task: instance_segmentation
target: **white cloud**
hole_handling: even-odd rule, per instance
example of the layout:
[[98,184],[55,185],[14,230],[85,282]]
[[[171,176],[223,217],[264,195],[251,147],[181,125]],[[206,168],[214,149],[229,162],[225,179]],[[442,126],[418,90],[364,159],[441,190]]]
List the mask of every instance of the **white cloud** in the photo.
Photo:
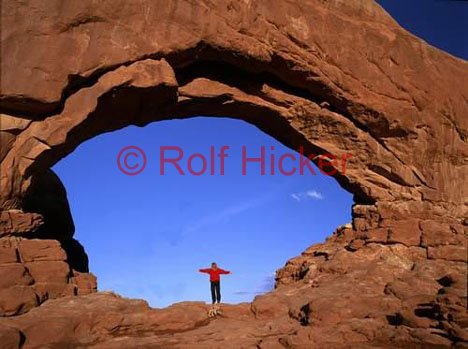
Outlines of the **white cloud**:
[[298,201],[302,200],[301,199],[301,198],[298,194],[294,193],[292,193],[291,196],[292,198]]
[[306,192],[306,195],[311,198],[313,198],[319,200],[323,199],[323,195],[319,192],[315,190],[310,190]]
[[308,200],[306,199],[322,200],[324,197],[321,193],[315,190],[309,190],[302,192],[292,193],[291,196],[294,200],[299,201]]

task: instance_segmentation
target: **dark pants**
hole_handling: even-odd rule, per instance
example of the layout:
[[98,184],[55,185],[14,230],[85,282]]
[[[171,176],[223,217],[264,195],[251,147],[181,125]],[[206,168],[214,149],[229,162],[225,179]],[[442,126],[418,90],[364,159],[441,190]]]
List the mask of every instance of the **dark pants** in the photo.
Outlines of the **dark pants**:
[[211,289],[212,301],[213,305],[215,302],[220,303],[221,298],[220,289],[220,281],[211,281],[210,283],[211,285]]

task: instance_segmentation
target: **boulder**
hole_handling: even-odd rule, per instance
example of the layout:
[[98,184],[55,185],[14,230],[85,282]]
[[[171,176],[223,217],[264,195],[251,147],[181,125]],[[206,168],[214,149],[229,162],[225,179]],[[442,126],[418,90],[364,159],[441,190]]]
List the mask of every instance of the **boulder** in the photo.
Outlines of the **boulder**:
[[23,264],[17,263],[13,263],[9,264],[0,264],[0,289],[7,288],[17,285],[31,285],[34,280],[26,269]]
[[38,300],[36,295],[32,288],[28,286],[15,285],[15,286],[0,289],[0,316],[8,316],[21,314],[26,312],[38,305]]
[[65,261],[67,258],[65,251],[61,247],[60,243],[56,240],[32,239],[22,239],[18,245],[19,254],[22,262],[49,261]]
[[43,218],[40,214],[34,213],[26,213],[19,210],[9,210],[7,211],[0,211],[0,238],[4,236],[21,235],[30,235],[38,230],[44,223]]
[[66,262],[62,261],[35,261],[31,262],[25,263],[25,265],[31,275],[36,282],[46,282],[59,283],[66,284],[70,275],[70,271],[69,266]]
[[0,265],[6,263],[15,263],[19,261],[17,253],[16,244],[13,240],[6,238],[0,238]]

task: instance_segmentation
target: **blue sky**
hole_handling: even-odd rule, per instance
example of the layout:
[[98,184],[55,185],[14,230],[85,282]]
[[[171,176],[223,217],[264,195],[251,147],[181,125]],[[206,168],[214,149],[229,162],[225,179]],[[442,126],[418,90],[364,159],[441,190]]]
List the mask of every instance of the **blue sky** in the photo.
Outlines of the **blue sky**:
[[468,59],[468,42],[467,38],[468,28],[468,1],[464,0],[377,0],[378,3],[404,28],[423,39],[430,44],[454,55],[461,58]]
[[[274,271],[283,266],[287,259],[298,255],[306,248],[330,235],[338,225],[348,223],[351,217],[352,196],[341,188],[332,178],[319,173],[288,176],[279,174],[261,176],[257,164],[248,164],[246,176],[242,175],[242,146],[246,147],[249,156],[259,156],[261,146],[265,146],[268,154],[275,154],[276,158],[291,151],[253,126],[241,121],[227,118],[196,117],[191,119],[167,121],[150,124],[144,128],[132,127],[99,136],[84,143],[53,168],[65,184],[76,227],[75,237],[83,244],[89,256],[91,271],[97,275],[99,290],[113,290],[127,297],[146,299],[152,306],[161,307],[178,301],[195,300],[210,301],[208,276],[197,271],[215,261],[222,267],[234,273],[222,278],[222,293],[224,302],[234,303],[252,300],[255,295],[272,289]],[[418,34],[434,45],[450,50],[455,54],[466,57],[466,49],[461,42],[459,30],[465,25],[459,19],[466,5],[449,2],[411,1],[419,6],[419,11],[401,1],[379,1],[402,25]],[[161,176],[159,164],[161,146],[178,146],[184,151],[183,170],[187,170],[186,159],[196,151],[209,157],[211,145],[218,152],[224,144],[229,147],[224,176],[219,175],[219,161],[216,168],[216,175],[180,175],[170,164],[166,165],[167,172]],[[121,149],[130,145],[138,146],[146,152],[147,166],[140,174],[133,176],[124,175],[119,169],[116,160]],[[141,163],[141,159],[130,155],[127,162],[131,166]]]

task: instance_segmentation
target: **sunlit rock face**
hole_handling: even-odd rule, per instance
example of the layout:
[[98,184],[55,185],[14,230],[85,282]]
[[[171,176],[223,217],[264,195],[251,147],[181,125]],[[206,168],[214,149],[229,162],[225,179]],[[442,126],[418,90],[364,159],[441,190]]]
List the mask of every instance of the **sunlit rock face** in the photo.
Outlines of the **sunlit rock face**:
[[[0,159],[0,342],[12,348],[71,347],[82,345],[95,348],[232,348],[389,347],[423,348],[466,345],[468,334],[466,275],[467,251],[466,208],[467,106],[466,63],[434,48],[405,31],[373,1],[274,1],[209,1],[3,1],[2,20]],[[204,304],[187,301],[165,309],[151,309],[143,302],[121,298],[110,293],[96,293],[96,280],[89,271],[85,250],[73,237],[74,227],[63,185],[50,168],[88,138],[127,126],[198,115],[229,116],[250,122],[294,150],[302,148],[309,154],[351,155],[344,170],[337,161],[335,179],[354,195],[353,224],[338,228],[325,243],[312,246],[277,271],[275,290],[248,303],[224,307],[221,317],[209,319]]]

